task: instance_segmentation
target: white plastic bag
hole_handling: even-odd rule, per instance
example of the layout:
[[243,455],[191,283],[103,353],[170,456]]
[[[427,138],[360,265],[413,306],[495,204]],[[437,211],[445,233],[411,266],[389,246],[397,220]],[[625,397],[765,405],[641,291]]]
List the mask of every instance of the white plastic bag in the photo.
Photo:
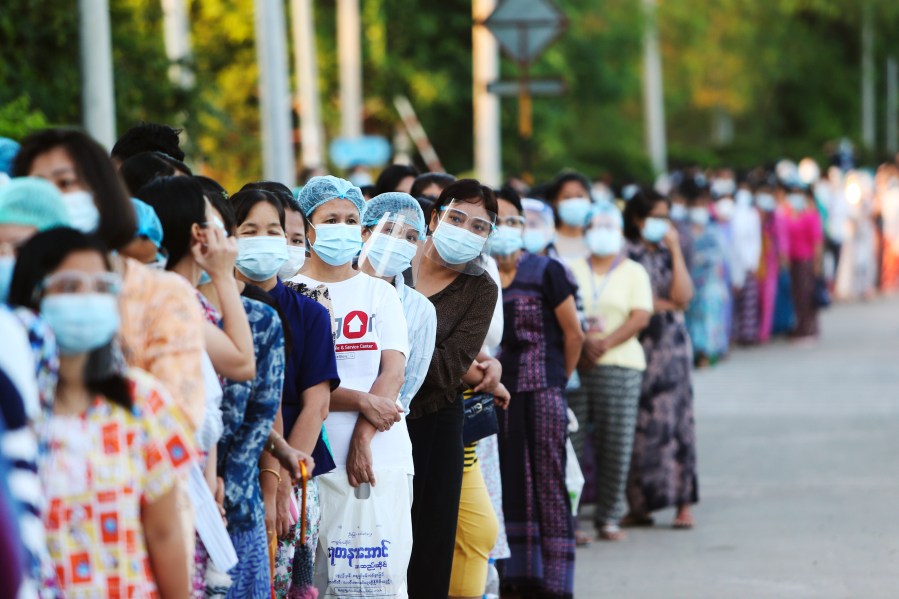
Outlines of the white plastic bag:
[[568,491],[572,507],[572,514],[576,514],[585,482],[584,476],[579,464],[572,442],[569,438],[566,443],[566,450],[567,454],[566,463],[566,487]]
[[407,597],[406,575],[412,546],[411,509],[411,477],[401,468],[375,470],[376,486],[363,486],[356,490],[349,485],[346,473],[343,469],[318,477],[322,510],[319,541],[315,563],[314,579],[321,597],[357,598],[362,597]]

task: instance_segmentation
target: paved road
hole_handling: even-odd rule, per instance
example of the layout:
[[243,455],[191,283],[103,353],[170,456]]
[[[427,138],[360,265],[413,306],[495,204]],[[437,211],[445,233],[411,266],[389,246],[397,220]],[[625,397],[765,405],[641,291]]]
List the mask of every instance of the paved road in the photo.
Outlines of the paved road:
[[744,598],[899,598],[899,299],[831,308],[823,318],[824,339],[813,348],[798,348],[782,343],[769,347],[738,352],[728,362],[695,376],[701,502],[695,511],[699,527],[688,532],[668,529],[672,512],[657,513],[657,528],[632,532],[625,543],[598,543],[578,551],[576,597],[721,599]]

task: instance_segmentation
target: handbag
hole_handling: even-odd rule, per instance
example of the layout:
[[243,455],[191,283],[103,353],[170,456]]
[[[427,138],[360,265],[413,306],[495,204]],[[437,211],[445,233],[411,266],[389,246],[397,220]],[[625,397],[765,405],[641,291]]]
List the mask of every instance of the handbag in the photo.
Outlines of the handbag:
[[464,404],[463,439],[464,445],[469,445],[484,438],[499,432],[498,423],[495,411],[494,398],[492,394],[484,393],[473,393],[469,397],[466,393],[462,395]]

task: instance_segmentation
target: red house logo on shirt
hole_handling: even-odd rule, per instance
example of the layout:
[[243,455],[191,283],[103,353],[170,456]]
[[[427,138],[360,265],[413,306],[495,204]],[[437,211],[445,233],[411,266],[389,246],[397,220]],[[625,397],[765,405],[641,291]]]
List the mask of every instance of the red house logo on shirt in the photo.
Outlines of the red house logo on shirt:
[[369,319],[368,315],[361,311],[354,311],[347,314],[343,321],[342,334],[345,339],[360,339],[365,335],[368,329]]

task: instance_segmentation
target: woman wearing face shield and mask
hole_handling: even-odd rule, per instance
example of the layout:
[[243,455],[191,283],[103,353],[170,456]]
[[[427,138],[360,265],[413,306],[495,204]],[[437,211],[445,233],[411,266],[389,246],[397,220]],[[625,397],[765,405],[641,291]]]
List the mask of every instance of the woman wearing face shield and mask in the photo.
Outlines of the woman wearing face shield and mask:
[[402,273],[410,268],[419,248],[419,242],[424,242],[425,230],[424,215],[418,202],[410,195],[400,192],[388,192],[375,197],[366,204],[362,219],[364,246],[358,262],[358,268],[370,276],[381,278],[394,285],[402,304],[409,335],[409,351],[399,400],[407,414],[412,399],[423,383],[433,355],[437,323],[435,307],[420,293],[405,284]]
[[698,501],[698,490],[691,373],[692,349],[683,314],[693,297],[693,285],[681,251],[676,230],[668,223],[668,204],[665,198],[650,190],[643,190],[629,201],[624,212],[624,228],[629,258],[642,265],[648,272],[653,290],[653,315],[648,326],[639,336],[648,363],[641,390],[634,447],[626,491],[630,511],[621,522],[623,526],[653,525],[651,512],[670,507],[678,507],[673,525],[678,528],[691,528],[694,522],[690,506]]
[[597,475],[597,503],[594,522],[602,540],[617,541],[625,538],[619,527],[619,521],[624,515],[624,493],[633,444],[641,385],[647,360],[637,336],[648,325],[653,309],[652,289],[646,269],[623,254],[622,215],[614,205],[597,205],[592,211],[585,236],[592,253],[589,258],[572,264],[572,269],[583,293],[586,319],[587,338],[579,365],[582,388],[572,394],[569,402],[577,417],[580,427],[571,437],[577,451],[583,455],[587,426],[594,425],[596,432],[595,447]]
[[413,551],[409,569],[409,590],[412,597],[446,597],[449,589],[462,482],[464,453],[462,440],[463,406],[459,397],[468,384],[479,385],[483,378],[467,377],[487,335],[498,296],[497,286],[484,269],[483,250],[495,224],[496,200],[493,191],[474,180],[462,179],[446,187],[435,204],[429,224],[430,236],[424,245],[415,288],[430,300],[437,313],[437,330],[434,354],[424,383],[411,403],[408,423],[415,463],[414,498],[412,509]]
[[564,390],[580,356],[584,337],[575,304],[576,287],[569,281],[565,268],[555,259],[521,251],[526,222],[520,199],[506,190],[498,199],[498,226],[488,245],[499,266],[502,289],[505,325],[499,356],[503,369],[502,381],[514,397],[506,411],[500,414],[499,446],[503,485],[503,509],[508,529],[511,558],[498,563],[504,585],[519,592],[529,592],[539,589],[547,596],[562,597],[572,595],[575,541],[570,499],[565,482],[568,418]]
[[47,406],[38,426],[41,445],[47,448],[37,466],[50,509],[46,518],[48,546],[66,596],[104,596],[131,593],[142,596],[186,597],[190,584],[181,522],[177,515],[175,484],[194,460],[192,436],[180,410],[172,404],[163,385],[143,371],[126,368],[118,352],[116,337],[120,321],[116,295],[122,280],[112,272],[105,248],[98,238],[61,227],[34,236],[20,251],[10,293],[10,302],[39,311],[55,334],[60,351],[60,375],[52,406]]

